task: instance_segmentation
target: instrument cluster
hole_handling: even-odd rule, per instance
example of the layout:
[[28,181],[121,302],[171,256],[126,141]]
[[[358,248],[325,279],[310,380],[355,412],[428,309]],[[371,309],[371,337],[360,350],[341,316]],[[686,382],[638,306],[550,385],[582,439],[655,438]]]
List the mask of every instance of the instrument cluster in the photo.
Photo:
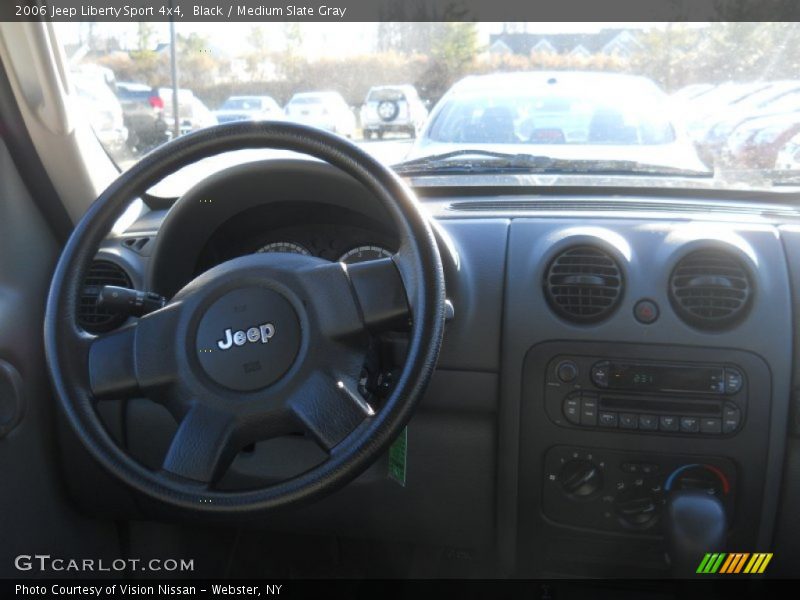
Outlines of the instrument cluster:
[[[361,244],[351,248],[336,258],[336,261],[348,264],[353,264],[383,258],[387,258],[392,256],[392,252],[382,246],[373,244]],[[258,248],[256,252],[263,253],[289,253],[298,254],[309,256],[316,255],[310,249],[299,243],[286,241],[275,241]]]

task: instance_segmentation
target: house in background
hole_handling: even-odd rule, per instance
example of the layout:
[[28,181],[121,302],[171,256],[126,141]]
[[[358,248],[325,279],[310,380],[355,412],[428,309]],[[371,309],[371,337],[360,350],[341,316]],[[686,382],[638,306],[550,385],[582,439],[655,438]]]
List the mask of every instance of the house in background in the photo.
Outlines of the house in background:
[[634,29],[608,28],[592,33],[575,33],[547,34],[510,31],[490,35],[488,53],[497,55],[512,54],[529,56],[536,54],[552,54],[588,57],[594,55],[616,56],[627,59],[642,47],[637,38],[640,32]]
[[[226,48],[214,43],[210,43],[207,48],[202,50],[215,58],[224,62],[225,66],[224,72],[215,71],[208,74],[209,78],[212,83],[219,83],[227,81],[247,81],[249,77],[247,70],[247,64],[245,59],[240,56],[235,56]],[[158,54],[169,55],[170,49],[170,43],[166,42],[159,42],[154,51]],[[275,77],[276,69],[273,63],[269,62],[263,66],[264,70],[270,73],[269,80]]]

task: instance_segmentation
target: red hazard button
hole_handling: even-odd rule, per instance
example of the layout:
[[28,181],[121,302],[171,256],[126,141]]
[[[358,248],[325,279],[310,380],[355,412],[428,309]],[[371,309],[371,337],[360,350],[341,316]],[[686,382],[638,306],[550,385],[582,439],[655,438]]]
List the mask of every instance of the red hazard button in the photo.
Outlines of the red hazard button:
[[634,315],[636,320],[644,324],[650,324],[657,320],[659,314],[659,310],[657,304],[650,300],[639,300],[634,307]]

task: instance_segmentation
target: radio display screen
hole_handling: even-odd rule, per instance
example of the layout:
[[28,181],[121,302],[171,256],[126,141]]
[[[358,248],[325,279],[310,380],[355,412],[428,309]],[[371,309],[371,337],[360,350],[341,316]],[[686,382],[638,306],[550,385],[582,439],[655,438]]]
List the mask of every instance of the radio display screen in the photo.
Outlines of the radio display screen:
[[611,363],[609,369],[608,388],[674,391],[717,392],[723,379],[723,370],[719,368],[689,367],[648,365],[625,363]]

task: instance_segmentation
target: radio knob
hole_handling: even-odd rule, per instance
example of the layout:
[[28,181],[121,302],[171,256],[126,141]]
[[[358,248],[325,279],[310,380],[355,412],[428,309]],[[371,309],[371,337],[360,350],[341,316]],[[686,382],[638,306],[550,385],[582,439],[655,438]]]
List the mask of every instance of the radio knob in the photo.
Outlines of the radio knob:
[[592,381],[597,387],[604,388],[608,388],[610,364],[608,361],[603,361],[595,364],[591,370],[591,377]]
[[601,489],[603,480],[601,469],[591,461],[575,459],[568,462],[563,466],[559,474],[559,481],[565,493],[571,496],[580,497],[584,497],[589,496]]
[[566,360],[559,363],[556,368],[556,373],[559,380],[564,383],[571,383],[577,378],[578,372],[577,366],[573,361]]

